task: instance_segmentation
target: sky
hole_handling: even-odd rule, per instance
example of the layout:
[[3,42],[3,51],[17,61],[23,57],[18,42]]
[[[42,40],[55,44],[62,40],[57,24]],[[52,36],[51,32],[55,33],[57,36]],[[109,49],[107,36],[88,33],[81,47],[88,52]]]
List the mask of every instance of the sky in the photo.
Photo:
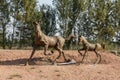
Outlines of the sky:
[[39,3],[39,5],[45,4],[52,5],[52,1],[54,0],[37,0]]
[[[52,5],[52,1],[54,0],[36,0],[38,1],[38,5],[46,4],[51,5]],[[12,29],[14,28],[10,27],[12,28],[7,29],[7,32],[12,33],[13,32]]]

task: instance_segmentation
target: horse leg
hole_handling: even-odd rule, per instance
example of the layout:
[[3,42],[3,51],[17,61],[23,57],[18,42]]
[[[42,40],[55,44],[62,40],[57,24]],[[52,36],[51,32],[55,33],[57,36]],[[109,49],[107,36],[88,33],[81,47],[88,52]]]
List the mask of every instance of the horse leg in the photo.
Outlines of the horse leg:
[[101,61],[101,56],[99,53],[98,55],[100,58],[100,60],[98,61],[98,65]]
[[67,63],[69,61],[71,60],[67,60],[65,56],[63,51],[60,49],[56,49],[59,51],[59,55],[57,57],[53,62],[54,62],[58,59],[60,58],[61,54],[63,55],[64,59]]
[[88,50],[86,49],[84,54],[83,55],[82,61],[81,61],[82,63],[84,59]]
[[78,51],[81,56],[83,56],[83,55],[80,51],[84,49],[79,49]]
[[60,58],[61,54],[63,54],[63,56],[66,62],[66,59],[64,53],[60,47],[60,46],[59,42],[58,42],[55,48],[59,53],[59,54],[53,62],[53,63],[57,62],[55,61]]
[[54,49],[52,49],[49,54],[50,55],[52,55],[54,53]]
[[60,49],[57,49],[59,53],[59,54],[55,59],[53,62],[53,65],[56,61],[56,60],[60,58],[61,54],[61,53]]
[[71,60],[67,60],[63,51],[62,52],[63,56],[65,61],[68,62]]
[[44,55],[48,55],[46,54],[48,47],[47,43],[44,47]]
[[34,47],[33,48],[31,55],[25,64],[26,65],[30,64],[29,63],[29,62],[33,56],[35,52],[36,48],[36,46]]
[[52,49],[51,51],[52,55],[54,52]]
[[101,56],[95,49],[94,51],[98,59],[99,56],[100,58],[100,60],[97,62],[100,63],[101,62]]
[[65,61],[68,62],[68,61],[65,56],[61,46],[60,47],[60,43],[57,43],[57,49],[59,52],[60,56],[58,56],[58,59],[61,55],[62,54]]

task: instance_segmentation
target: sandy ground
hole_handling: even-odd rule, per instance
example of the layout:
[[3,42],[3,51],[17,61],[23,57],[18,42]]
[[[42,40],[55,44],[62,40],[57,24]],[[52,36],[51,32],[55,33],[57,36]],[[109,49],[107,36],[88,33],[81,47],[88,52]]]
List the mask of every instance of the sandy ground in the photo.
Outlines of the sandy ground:
[[[83,63],[80,63],[80,65],[76,64],[66,65],[53,65],[45,59],[44,58],[43,52],[42,50],[36,51],[35,55],[34,55],[32,60],[29,64],[31,65],[24,66],[24,64],[29,57],[32,51],[33,50],[0,50],[0,80],[120,80],[120,57],[114,55],[107,51],[102,52],[100,53],[102,58],[100,64],[93,64],[96,59],[95,54],[92,52],[88,52],[88,54],[85,59]],[[65,51],[64,51],[66,58],[74,60],[77,62],[81,61],[81,57],[82,58],[76,50],[69,50]],[[52,60],[54,60],[58,53],[56,50],[53,55],[52,55],[48,57]],[[64,61],[63,57],[59,57],[61,58],[56,61],[58,62],[64,62]]]

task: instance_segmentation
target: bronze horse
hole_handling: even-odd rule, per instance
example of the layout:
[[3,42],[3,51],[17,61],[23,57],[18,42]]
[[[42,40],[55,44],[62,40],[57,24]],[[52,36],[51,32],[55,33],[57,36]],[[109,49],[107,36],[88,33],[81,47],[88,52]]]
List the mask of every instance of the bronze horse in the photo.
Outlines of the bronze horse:
[[[33,50],[30,57],[29,58],[25,65],[28,64],[29,60],[30,61],[34,54],[37,47],[40,46],[44,47],[44,55],[46,55],[46,52],[49,47],[51,47],[55,49],[59,52],[59,54],[55,59],[53,62],[53,65],[56,61],[56,59],[58,59],[61,55],[62,53],[65,60],[66,61],[68,61],[65,56],[62,48],[63,48],[65,41],[65,39],[63,37],[59,36],[55,36],[51,37],[44,34],[41,29],[39,22],[33,22],[35,31],[35,40]],[[75,37],[72,35],[71,36],[70,35],[68,39],[67,37],[67,40],[73,38],[71,37]]]
[[[82,61],[82,63],[84,59],[87,52],[88,51],[94,51],[97,57],[99,57],[100,59],[98,63],[101,61],[101,55],[97,52],[97,51],[105,48],[105,44],[103,43],[104,44],[95,43],[97,44],[92,44],[88,42],[84,36],[79,36],[78,39],[78,44],[82,43],[83,48],[78,50],[78,52],[79,52],[82,57],[83,55]],[[84,50],[85,50],[85,53],[83,54],[79,51]]]

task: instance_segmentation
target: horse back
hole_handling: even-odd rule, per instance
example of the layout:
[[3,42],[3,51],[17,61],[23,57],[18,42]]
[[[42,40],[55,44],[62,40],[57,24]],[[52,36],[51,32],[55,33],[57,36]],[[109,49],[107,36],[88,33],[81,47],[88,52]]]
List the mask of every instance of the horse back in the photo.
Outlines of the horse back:
[[62,48],[65,42],[65,39],[63,37],[59,36],[55,36],[57,40],[58,44],[59,42],[59,47]]

